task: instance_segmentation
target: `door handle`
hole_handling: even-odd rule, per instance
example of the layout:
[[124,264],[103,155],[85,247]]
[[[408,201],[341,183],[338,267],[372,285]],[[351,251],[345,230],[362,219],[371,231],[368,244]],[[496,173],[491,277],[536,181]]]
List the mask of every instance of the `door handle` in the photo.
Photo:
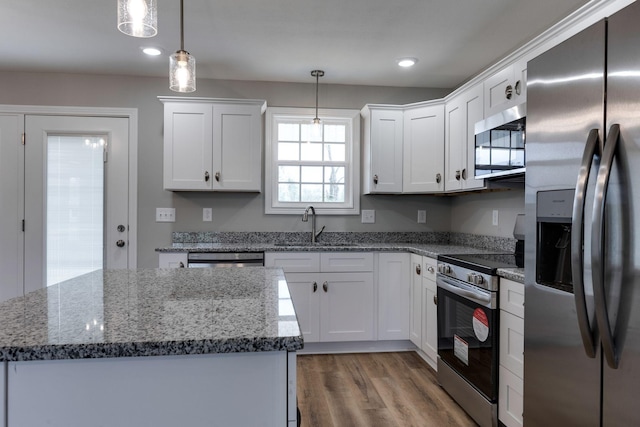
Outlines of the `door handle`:
[[121,248],[125,246],[125,241],[123,240],[119,240],[116,242],[116,246],[120,247]]
[[373,177],[373,181],[375,185],[376,184],[377,186],[378,182],[378,176],[376,173]]
[[584,242],[584,211],[586,199],[586,191],[592,165],[599,146],[600,139],[598,129],[592,129],[589,133],[583,155],[576,186],[573,205],[571,233],[571,254],[572,276],[574,287],[574,297],[579,327],[585,352],[589,358],[596,358],[596,343],[597,329],[596,325],[592,328],[590,323],[586,300],[583,275],[584,269],[584,254],[582,249]]
[[215,174],[215,178],[217,182],[219,182],[221,177],[221,173],[220,172],[216,172]]
[[594,290],[596,317],[600,331],[603,350],[608,365],[613,369],[617,369],[619,364],[619,357],[609,319],[609,311],[607,305],[604,278],[604,219],[606,199],[611,170],[620,135],[618,123],[611,126],[605,145],[597,178],[594,199],[592,222],[592,246],[591,250],[592,266],[592,278]]
[[438,173],[436,175],[436,183],[440,184],[438,183],[440,183],[442,178],[441,179],[441,175],[442,174]]
[[416,274],[419,275],[421,274],[421,266],[422,265],[418,264],[416,266]]
[[328,283],[326,280],[323,284],[323,289],[325,293],[328,292]]
[[317,282],[314,281],[313,284],[312,290],[313,288],[313,293],[315,293],[316,292],[318,287]]
[[208,171],[205,171],[204,178],[205,178],[205,182],[208,182],[210,178],[210,175]]

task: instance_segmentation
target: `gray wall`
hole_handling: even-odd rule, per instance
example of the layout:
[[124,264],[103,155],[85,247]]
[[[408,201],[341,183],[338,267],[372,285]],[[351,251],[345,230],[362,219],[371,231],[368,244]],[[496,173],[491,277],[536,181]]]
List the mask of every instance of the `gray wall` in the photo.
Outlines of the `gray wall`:
[[[22,105],[77,106],[137,108],[139,113],[138,244],[138,267],[157,267],[156,247],[170,245],[170,231],[220,230],[225,231],[306,230],[308,225],[301,222],[298,216],[264,216],[264,203],[262,194],[171,193],[162,189],[162,105],[156,98],[161,95],[176,95],[167,89],[168,79],[118,76],[0,72],[0,104]],[[332,231],[352,230],[357,231],[448,231],[451,227],[450,198],[422,196],[361,196],[362,209],[376,209],[376,224],[361,224],[359,217],[351,216],[324,217],[319,219],[319,224]],[[309,107],[315,105],[315,84],[305,84],[207,80],[199,79],[196,96],[202,97],[266,99],[270,106]],[[321,85],[319,96],[321,108],[360,108],[367,103],[402,104],[443,97],[449,90],[440,89]],[[155,207],[176,207],[177,223],[155,223]],[[202,223],[201,208],[205,206],[214,208],[212,223]],[[417,209],[427,209],[427,224],[416,224]]]

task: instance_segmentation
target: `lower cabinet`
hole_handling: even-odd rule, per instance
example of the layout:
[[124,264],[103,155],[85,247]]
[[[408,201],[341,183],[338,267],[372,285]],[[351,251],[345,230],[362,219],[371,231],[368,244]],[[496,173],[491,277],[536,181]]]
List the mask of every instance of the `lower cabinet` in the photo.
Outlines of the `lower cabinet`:
[[[373,253],[308,253],[265,253],[265,266],[283,267],[305,342],[371,341],[375,339],[375,303],[373,261]],[[319,271],[305,271],[313,268],[319,266]]]
[[437,365],[437,291],[435,279],[437,261],[429,257],[411,254],[411,272],[412,276],[411,281],[411,321],[410,340],[422,351],[428,362],[435,370]]
[[498,407],[499,419],[506,427],[521,427],[523,423],[523,387],[524,365],[524,285],[505,279],[500,279],[500,312],[499,397]]
[[407,253],[380,253],[375,255],[377,259],[376,266],[376,276],[378,291],[378,340],[408,340],[410,336],[410,312],[411,294],[409,270],[411,255]]
[[187,252],[160,252],[159,255],[159,268],[183,268],[187,267],[188,261],[188,256]]

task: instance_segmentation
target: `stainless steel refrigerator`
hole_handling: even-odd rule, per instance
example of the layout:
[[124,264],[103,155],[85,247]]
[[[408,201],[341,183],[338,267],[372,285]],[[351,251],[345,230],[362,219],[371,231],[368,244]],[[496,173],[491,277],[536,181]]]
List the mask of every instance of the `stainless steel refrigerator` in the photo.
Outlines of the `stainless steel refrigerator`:
[[640,3],[634,3],[605,20],[590,27],[528,63],[526,159],[526,212],[524,402],[524,427],[545,426],[640,426]]

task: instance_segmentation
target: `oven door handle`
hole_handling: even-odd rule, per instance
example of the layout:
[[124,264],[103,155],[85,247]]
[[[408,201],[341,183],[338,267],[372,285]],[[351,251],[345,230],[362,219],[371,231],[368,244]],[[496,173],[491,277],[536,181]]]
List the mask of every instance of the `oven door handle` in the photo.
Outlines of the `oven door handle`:
[[492,298],[490,292],[486,293],[476,291],[471,287],[459,282],[449,279],[444,276],[437,276],[437,286],[450,292],[468,299],[476,303],[489,308],[496,308],[492,306]]

